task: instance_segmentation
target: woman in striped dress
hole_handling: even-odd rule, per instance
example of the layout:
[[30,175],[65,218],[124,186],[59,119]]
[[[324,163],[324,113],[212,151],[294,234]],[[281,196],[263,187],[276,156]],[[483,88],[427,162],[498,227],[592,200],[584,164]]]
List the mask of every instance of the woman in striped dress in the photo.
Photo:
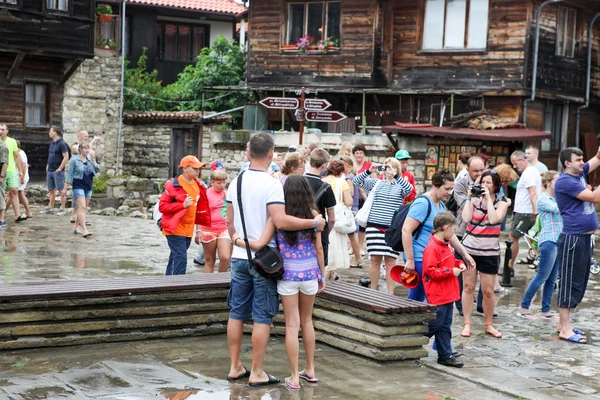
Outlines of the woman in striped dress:
[[475,261],[477,270],[468,270],[463,273],[463,288],[462,301],[464,317],[464,327],[460,335],[466,337],[471,336],[471,318],[473,306],[473,296],[477,279],[477,272],[479,272],[481,288],[484,295],[483,301],[484,319],[484,332],[496,338],[501,338],[502,334],[493,327],[492,320],[495,305],[494,292],[494,287],[500,264],[500,252],[499,237],[501,230],[501,225],[508,208],[507,203],[496,196],[501,187],[500,177],[495,170],[486,170],[480,178],[483,193],[479,196],[473,196],[472,187],[467,199],[471,204],[463,207],[462,218],[468,224],[463,241],[463,245]]
[[369,277],[372,289],[377,289],[380,276],[380,267],[383,258],[386,266],[386,280],[388,293],[393,294],[395,283],[391,278],[389,274],[391,268],[395,263],[399,253],[393,250],[385,241],[385,232],[389,227],[395,211],[404,202],[404,198],[411,193],[413,186],[403,178],[399,161],[394,158],[387,158],[384,162],[385,171],[383,181],[371,178],[371,174],[377,171],[377,165],[372,165],[370,169],[356,176],[353,181],[354,184],[368,191],[374,191],[374,201],[368,219],[366,234],[367,251],[370,257]]

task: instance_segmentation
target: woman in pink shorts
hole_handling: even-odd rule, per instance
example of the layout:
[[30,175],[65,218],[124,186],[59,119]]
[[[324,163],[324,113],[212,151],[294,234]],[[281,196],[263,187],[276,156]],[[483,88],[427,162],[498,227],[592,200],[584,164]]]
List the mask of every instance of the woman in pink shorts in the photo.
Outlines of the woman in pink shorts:
[[231,240],[227,229],[226,212],[226,187],[228,175],[224,170],[218,169],[211,172],[210,179],[211,186],[207,191],[211,216],[211,226],[201,226],[200,235],[205,257],[204,273],[213,273],[216,260],[217,250],[219,257],[219,263],[218,272],[228,272],[232,249]]

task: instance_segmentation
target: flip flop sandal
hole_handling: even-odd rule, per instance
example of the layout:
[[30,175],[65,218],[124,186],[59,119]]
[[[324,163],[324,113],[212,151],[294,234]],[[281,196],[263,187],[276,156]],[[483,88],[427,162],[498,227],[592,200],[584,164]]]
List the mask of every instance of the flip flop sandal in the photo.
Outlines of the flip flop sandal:
[[280,380],[277,378],[267,373],[268,379],[268,381],[260,382],[249,383],[249,386],[252,387],[262,387],[266,386],[280,383]]
[[521,313],[517,312],[516,315],[522,318],[532,320],[538,319],[538,317],[537,316],[533,314],[528,312],[526,313]]
[[362,268],[362,266],[361,262],[356,262],[352,264],[350,264],[350,268]]
[[525,257],[527,258],[523,258],[517,261],[516,264],[531,264],[533,263],[535,259],[530,257]]
[[[467,322],[466,321],[463,325],[463,329],[461,332],[461,336],[464,337],[471,337],[471,331],[470,327],[471,323]],[[469,326],[467,329],[467,325]]]
[[[487,335],[489,335],[495,338],[502,338],[502,336],[501,332],[494,328],[492,324],[485,324],[484,327],[484,333]],[[488,327],[491,327],[492,330],[488,330]]]
[[[572,329],[574,333],[579,335],[586,336],[585,332],[582,331],[582,330],[575,328]],[[560,331],[557,331],[557,333],[560,333]]]
[[27,217],[23,215],[20,215],[19,217],[15,219],[15,222],[21,222],[27,219]]
[[299,378],[306,381],[310,383],[318,383],[319,381],[319,379],[315,377],[309,377],[304,370],[299,373]]
[[587,339],[583,336],[580,334],[574,334],[568,338],[560,337],[560,335],[558,339],[581,344],[587,344]]
[[229,377],[228,375],[227,380],[230,381],[235,381],[249,377],[251,373],[252,372],[244,367],[244,373],[241,374],[235,377]]
[[293,385],[295,384],[291,383],[291,379],[292,378],[289,377],[285,378],[285,383],[286,387],[292,390],[300,390],[301,388],[301,386],[299,385]]

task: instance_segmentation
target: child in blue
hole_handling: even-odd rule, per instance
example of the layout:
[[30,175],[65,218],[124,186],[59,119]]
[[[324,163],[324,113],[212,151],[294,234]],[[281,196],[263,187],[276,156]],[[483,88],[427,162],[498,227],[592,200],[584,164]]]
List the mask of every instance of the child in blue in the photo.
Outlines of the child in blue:
[[436,305],[436,320],[429,324],[429,332],[424,335],[430,337],[435,336],[435,346],[438,353],[438,363],[442,365],[460,368],[464,364],[455,358],[452,351],[451,340],[452,334],[451,330],[453,309],[454,302],[460,298],[458,277],[466,268],[463,262],[455,259],[453,248],[449,244],[450,239],[454,236],[457,223],[456,218],[449,212],[440,212],[435,218],[433,224],[433,231],[429,239],[429,243],[423,251],[422,266],[422,280],[427,298],[429,303]]
[[[313,383],[318,382],[314,369],[315,335],[312,319],[312,313],[314,302],[317,292],[324,290],[325,284],[323,277],[325,272],[324,255],[321,239],[321,233],[313,230],[295,231],[287,231],[277,230],[270,218],[265,231],[258,241],[248,243],[253,250],[257,250],[269,243],[274,234],[276,234],[278,245],[284,264],[284,275],[282,280],[278,281],[278,292],[281,297],[284,310],[286,329],[286,348],[291,369],[291,376],[285,379],[286,385],[289,389],[300,390],[300,379]],[[286,214],[300,218],[314,218],[317,214],[313,193],[306,179],[300,175],[289,175],[284,185],[285,205]],[[306,355],[306,366],[302,372],[298,371],[299,346],[298,335],[301,326],[303,343]],[[236,240],[238,236],[234,234],[233,241],[243,246],[243,240]]]

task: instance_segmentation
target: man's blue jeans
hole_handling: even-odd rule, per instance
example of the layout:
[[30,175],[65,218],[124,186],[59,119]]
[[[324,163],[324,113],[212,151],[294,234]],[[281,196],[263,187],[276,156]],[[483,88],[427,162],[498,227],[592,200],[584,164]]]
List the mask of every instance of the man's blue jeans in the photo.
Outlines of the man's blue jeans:
[[559,261],[557,256],[558,252],[558,247],[556,243],[551,241],[547,241],[540,244],[540,254],[538,266],[538,271],[526,290],[520,306],[525,309],[529,309],[532,300],[535,294],[543,284],[542,297],[542,312],[550,312],[551,302],[556,280],[558,275]]
[[170,249],[170,253],[167,267],[165,275],[181,275],[186,274],[187,260],[187,251],[191,243],[192,239],[184,236],[167,235],[166,237]]

